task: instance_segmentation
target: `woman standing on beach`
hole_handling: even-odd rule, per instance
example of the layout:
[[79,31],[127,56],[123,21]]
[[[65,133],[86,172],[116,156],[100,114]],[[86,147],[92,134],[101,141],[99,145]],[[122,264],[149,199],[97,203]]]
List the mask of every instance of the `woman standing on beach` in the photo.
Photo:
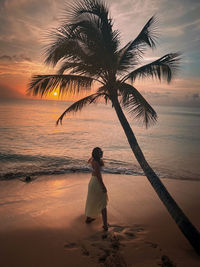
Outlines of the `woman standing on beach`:
[[107,190],[103,182],[101,172],[101,167],[105,165],[104,164],[103,159],[102,161],[103,152],[100,147],[95,147],[92,152],[92,156],[87,163],[91,164],[92,168],[92,176],[89,183],[88,188],[88,192],[85,210],[86,217],[86,223],[91,223],[91,222],[96,219],[94,217],[98,215],[100,213],[102,214],[103,226],[104,230],[106,231],[108,230],[107,217],[107,207],[106,209],[108,197],[107,196]]

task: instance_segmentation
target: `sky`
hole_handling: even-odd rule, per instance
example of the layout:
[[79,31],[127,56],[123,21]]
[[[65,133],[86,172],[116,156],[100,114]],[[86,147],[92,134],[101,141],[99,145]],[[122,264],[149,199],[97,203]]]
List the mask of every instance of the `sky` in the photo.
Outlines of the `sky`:
[[[154,60],[168,53],[180,51],[182,54],[182,58],[179,72],[170,84],[150,80],[138,80],[135,85],[138,90],[153,104],[200,106],[200,0],[106,0],[111,15],[114,21],[114,28],[118,29],[121,33],[121,41],[122,45],[135,38],[142,28],[152,15],[157,16],[157,29],[159,37],[157,47],[154,51],[147,50],[144,60],[144,64]],[[27,98],[26,93],[27,87],[32,75],[37,74],[56,73],[56,69],[52,69],[44,64],[44,58],[43,54],[45,42],[45,36],[48,30],[58,26],[60,17],[65,6],[64,2],[68,3],[74,1],[52,0],[0,0],[0,98]]]

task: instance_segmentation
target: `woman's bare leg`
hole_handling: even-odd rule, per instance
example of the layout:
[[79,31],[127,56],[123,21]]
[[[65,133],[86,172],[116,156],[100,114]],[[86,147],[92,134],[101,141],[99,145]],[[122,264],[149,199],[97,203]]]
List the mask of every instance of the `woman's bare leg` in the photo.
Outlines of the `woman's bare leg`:
[[104,230],[107,230],[108,229],[107,218],[107,208],[105,208],[102,210],[102,214],[103,226]]

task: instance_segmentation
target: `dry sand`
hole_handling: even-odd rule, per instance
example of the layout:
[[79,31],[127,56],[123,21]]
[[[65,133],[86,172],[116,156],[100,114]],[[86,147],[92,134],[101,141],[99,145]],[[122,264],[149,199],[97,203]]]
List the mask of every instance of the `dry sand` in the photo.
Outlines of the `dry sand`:
[[[88,183],[90,178],[89,174],[74,174],[39,177],[31,183],[25,183],[18,180],[0,181],[0,267],[19,267],[50,267],[109,266],[132,266],[136,267],[143,266],[168,266],[193,267],[200,266],[200,259],[193,250],[172,219],[145,177],[107,174],[103,174],[104,180],[107,187],[109,196],[108,213],[108,221],[111,226],[106,234],[102,229],[101,215],[90,225],[85,224],[84,209]],[[200,182],[163,179],[163,182],[182,209],[196,227],[200,230],[199,196],[200,188]]]

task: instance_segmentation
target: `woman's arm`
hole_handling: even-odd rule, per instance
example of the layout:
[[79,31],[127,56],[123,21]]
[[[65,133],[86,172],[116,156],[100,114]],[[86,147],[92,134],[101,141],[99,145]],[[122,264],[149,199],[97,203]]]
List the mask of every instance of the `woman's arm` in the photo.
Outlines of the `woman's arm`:
[[98,180],[102,188],[103,192],[107,192],[107,190],[103,182],[101,173],[100,168],[100,166],[98,162],[94,160],[92,162],[92,166],[94,170],[94,173]]
[[88,161],[88,164],[91,164],[92,160],[92,156]]
[[104,166],[104,162],[101,158],[100,160],[100,165],[103,166]]

